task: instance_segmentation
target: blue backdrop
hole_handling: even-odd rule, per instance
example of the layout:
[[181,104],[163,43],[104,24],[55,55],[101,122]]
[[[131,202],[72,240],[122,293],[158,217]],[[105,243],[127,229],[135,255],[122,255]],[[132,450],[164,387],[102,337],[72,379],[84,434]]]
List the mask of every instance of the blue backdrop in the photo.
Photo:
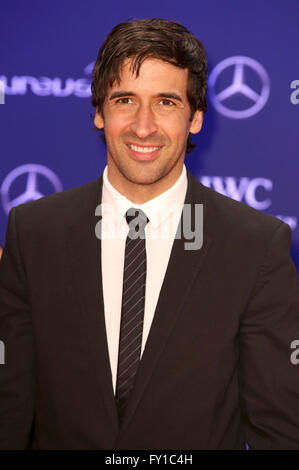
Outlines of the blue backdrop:
[[209,60],[209,106],[201,133],[195,139],[197,149],[185,159],[187,166],[200,181],[216,190],[284,220],[291,226],[293,235],[292,255],[298,270],[299,266],[298,142],[299,112],[299,60],[296,48],[299,43],[299,4],[297,0],[248,1],[218,0],[204,1],[152,0],[145,5],[139,0],[113,3],[90,0],[84,2],[64,1],[58,2],[14,1],[1,4],[0,51],[0,83],[4,84],[5,94],[0,90],[0,192],[0,243],[4,243],[8,211],[13,205],[57,191],[82,184],[98,177],[106,163],[105,147],[94,130],[90,114],[95,112],[90,103],[90,87],[91,69],[101,43],[114,25],[131,17],[139,18],[160,17],[180,22],[193,32],[205,45]]

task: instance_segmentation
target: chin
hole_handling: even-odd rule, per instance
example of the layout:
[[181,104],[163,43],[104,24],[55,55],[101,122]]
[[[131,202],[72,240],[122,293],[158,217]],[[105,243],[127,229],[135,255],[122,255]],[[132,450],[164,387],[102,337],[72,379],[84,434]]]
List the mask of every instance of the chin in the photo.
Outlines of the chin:
[[142,175],[129,175],[125,178],[129,181],[134,184],[144,185],[148,185],[153,184],[158,181],[159,181],[160,178],[154,177],[155,176],[152,177],[148,175],[140,176]]

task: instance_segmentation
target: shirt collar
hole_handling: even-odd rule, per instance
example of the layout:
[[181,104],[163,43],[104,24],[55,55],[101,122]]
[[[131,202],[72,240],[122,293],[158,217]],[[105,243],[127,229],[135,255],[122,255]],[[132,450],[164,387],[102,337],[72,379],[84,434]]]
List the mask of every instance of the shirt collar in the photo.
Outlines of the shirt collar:
[[107,164],[103,173],[102,207],[102,214],[113,218],[115,223],[119,226],[123,222],[125,213],[129,208],[134,207],[140,209],[145,213],[149,220],[151,225],[156,228],[167,218],[174,212],[182,209],[184,202],[188,185],[186,169],[185,165],[183,165],[182,173],[173,186],[158,196],[142,204],[137,204],[132,202],[114,188],[108,179]]

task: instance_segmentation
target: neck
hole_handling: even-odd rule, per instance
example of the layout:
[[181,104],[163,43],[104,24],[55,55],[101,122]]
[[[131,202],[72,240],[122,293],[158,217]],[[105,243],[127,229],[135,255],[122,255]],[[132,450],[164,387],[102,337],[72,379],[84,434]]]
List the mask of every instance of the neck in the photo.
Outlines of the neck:
[[108,179],[110,183],[117,191],[135,204],[142,204],[157,197],[172,187],[177,181],[181,175],[183,167],[183,161],[182,164],[175,167],[166,175],[158,179],[156,179],[152,182],[142,182],[138,181],[134,182],[128,179],[124,176],[114,172],[114,168],[108,165],[107,172]]

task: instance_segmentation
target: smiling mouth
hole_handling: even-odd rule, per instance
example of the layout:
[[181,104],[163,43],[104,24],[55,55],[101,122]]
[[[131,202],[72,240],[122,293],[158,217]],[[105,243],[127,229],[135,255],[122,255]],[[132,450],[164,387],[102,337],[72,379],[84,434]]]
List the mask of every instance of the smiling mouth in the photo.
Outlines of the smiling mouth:
[[148,154],[155,152],[155,151],[160,149],[163,146],[145,146],[143,147],[132,144],[127,144],[127,147],[132,150],[139,153]]

